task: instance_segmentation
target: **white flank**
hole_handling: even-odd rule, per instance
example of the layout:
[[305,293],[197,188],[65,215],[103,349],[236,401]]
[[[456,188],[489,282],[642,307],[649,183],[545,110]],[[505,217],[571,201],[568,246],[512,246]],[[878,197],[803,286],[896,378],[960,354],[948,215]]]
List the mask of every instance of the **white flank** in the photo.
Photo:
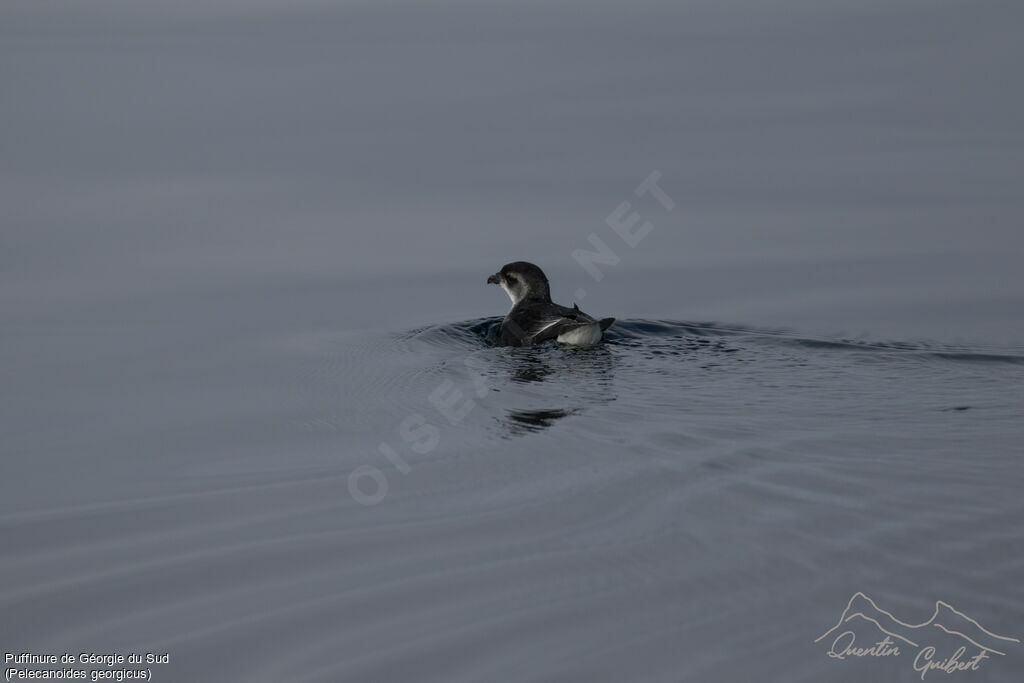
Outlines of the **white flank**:
[[557,338],[558,342],[570,345],[574,345],[583,346],[596,344],[600,341],[602,334],[599,324],[596,322],[592,324],[579,326],[561,333]]

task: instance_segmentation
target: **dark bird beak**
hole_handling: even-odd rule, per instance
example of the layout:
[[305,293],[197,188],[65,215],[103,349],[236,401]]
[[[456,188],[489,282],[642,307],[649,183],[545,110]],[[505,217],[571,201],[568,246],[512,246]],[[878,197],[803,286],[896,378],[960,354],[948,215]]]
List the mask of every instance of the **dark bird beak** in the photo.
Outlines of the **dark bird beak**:
[[497,273],[488,277],[487,282],[489,284],[499,284],[499,274]]

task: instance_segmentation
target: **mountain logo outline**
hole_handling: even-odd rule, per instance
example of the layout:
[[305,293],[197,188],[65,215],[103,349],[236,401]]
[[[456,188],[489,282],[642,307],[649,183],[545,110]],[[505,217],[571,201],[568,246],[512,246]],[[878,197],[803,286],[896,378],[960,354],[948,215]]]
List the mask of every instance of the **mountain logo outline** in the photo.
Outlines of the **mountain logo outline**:
[[918,624],[909,623],[898,619],[891,613],[881,608],[865,593],[858,591],[851,596],[838,622],[814,640],[816,644],[852,620],[858,618],[871,623],[883,633],[918,649],[929,634],[928,626],[958,637],[984,651],[1005,657],[1005,644],[1022,642],[1016,638],[999,635],[984,628],[976,621],[944,601],[938,600],[930,618]]

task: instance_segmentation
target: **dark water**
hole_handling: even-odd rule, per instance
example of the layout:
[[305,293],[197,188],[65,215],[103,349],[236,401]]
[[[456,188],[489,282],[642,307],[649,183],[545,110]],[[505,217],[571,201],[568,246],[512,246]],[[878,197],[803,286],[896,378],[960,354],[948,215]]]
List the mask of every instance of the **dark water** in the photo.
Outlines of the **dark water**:
[[[467,3],[184,0],[175,3],[5,1],[0,10],[0,652],[169,653],[153,681],[920,681],[913,658],[933,646],[933,661],[988,648],[976,671],[926,672],[923,681],[1021,681],[1024,586],[1024,219],[1020,4],[995,2]],[[550,275],[555,301],[618,320],[598,347],[501,349],[490,342],[508,300],[484,281],[506,261],[535,261]],[[831,659],[826,653],[844,630],[870,648],[885,628],[902,653]],[[596,278],[578,255],[607,246]],[[663,196],[639,190],[655,172]]]
[[[322,330],[193,350],[162,369],[126,354],[99,367],[68,367],[79,386],[95,376],[88,396],[43,396],[7,434],[2,573],[5,647],[13,651],[168,651],[164,680],[732,680],[784,670],[786,680],[859,680],[869,671],[888,680],[916,680],[908,654],[895,661],[834,661],[813,640],[836,622],[850,597],[860,590],[908,623],[926,621],[936,600],[947,601],[998,635],[1018,635],[1024,606],[1020,451],[1024,355],[1020,348],[847,340],[721,324],[659,320],[621,319],[597,348],[497,348],[491,344],[498,317],[389,332]],[[1016,645],[978,674],[980,680],[1016,680],[1020,654]],[[130,326],[117,336],[137,338]]]

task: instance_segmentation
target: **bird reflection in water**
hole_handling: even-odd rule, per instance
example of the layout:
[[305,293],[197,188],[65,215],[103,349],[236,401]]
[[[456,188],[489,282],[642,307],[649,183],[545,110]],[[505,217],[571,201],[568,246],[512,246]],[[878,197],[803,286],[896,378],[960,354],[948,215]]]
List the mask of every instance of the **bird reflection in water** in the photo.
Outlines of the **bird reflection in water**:
[[530,432],[539,432],[551,426],[557,420],[579,412],[579,409],[549,409],[547,410],[519,411],[509,411],[507,415],[506,426],[513,435],[518,435]]
[[[546,407],[536,408],[506,408],[505,414],[498,418],[509,438],[547,430],[563,418],[579,414],[591,406],[605,404],[615,400],[612,383],[614,356],[605,345],[572,349],[554,345],[526,349],[516,349],[506,352],[504,360],[508,362],[507,376],[512,385],[508,387],[507,397],[512,401],[520,397],[532,404],[547,403]],[[514,385],[525,385],[522,391],[517,391]]]

